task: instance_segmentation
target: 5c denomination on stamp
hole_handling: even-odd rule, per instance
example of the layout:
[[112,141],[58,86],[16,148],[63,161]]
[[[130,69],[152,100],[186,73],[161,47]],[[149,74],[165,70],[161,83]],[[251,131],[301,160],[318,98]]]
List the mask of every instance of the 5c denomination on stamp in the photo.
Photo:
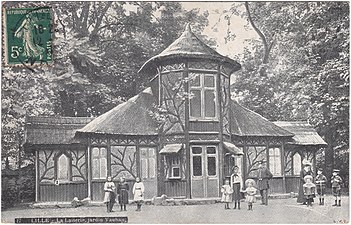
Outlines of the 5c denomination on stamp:
[[53,61],[52,50],[52,42],[53,26],[51,9],[48,7],[41,7],[37,8],[5,8],[3,13],[4,17],[4,25],[3,29],[4,39],[4,45],[3,49],[4,51],[5,65],[9,66],[22,65],[49,64]]

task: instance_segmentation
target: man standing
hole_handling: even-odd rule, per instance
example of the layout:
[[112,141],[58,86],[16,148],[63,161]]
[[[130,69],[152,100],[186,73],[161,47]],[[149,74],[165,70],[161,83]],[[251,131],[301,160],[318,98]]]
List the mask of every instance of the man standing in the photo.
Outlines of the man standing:
[[258,173],[258,179],[257,184],[259,192],[260,190],[261,200],[262,201],[261,205],[268,205],[268,193],[269,185],[268,181],[274,176],[272,174],[268,169],[263,163],[263,161],[261,161],[259,162]]

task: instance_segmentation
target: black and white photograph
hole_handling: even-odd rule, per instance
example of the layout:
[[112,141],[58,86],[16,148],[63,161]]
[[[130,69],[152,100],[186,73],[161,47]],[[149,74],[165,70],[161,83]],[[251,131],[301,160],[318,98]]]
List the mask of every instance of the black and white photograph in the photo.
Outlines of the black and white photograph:
[[157,224],[344,224],[350,222],[349,185],[350,5],[350,1],[246,1],[184,1],[3,1],[1,20],[2,53],[1,74],[1,223],[114,223]]

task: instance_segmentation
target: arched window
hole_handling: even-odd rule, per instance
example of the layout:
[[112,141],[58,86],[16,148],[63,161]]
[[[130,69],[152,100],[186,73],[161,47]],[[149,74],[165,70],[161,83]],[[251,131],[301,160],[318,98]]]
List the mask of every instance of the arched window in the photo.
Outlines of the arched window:
[[293,175],[299,175],[302,168],[301,167],[301,157],[299,153],[297,152],[296,152],[293,157]]
[[62,153],[58,155],[56,159],[56,180],[63,181],[70,181],[71,179],[71,158],[67,155],[64,153]]

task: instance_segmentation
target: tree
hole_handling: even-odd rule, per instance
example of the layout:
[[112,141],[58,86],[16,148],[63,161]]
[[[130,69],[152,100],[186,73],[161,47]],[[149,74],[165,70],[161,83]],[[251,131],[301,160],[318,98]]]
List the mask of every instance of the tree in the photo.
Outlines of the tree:
[[[13,68],[3,69],[2,86],[2,119],[4,156],[17,156],[23,139],[25,115],[36,116],[50,115],[61,116],[98,116],[134,95],[146,86],[151,76],[137,72],[143,63],[148,59],[162,51],[184,28],[187,22],[194,23],[194,31],[201,32],[208,22],[206,13],[200,14],[198,10],[187,11],[182,8],[180,3],[174,2],[159,3],[143,2],[48,2],[44,5],[52,7],[55,29],[53,50],[55,58],[52,66],[45,68],[38,67],[23,69]],[[23,7],[30,8],[44,6],[42,2],[7,2],[4,7]]]
[[243,104],[271,120],[308,120],[324,138],[329,145],[325,150],[325,162],[328,176],[334,165],[339,167],[344,171],[348,171],[349,116],[349,5],[345,2],[286,2],[282,3],[276,2],[245,2],[245,12],[240,11],[240,5],[235,3],[229,13],[240,14],[248,19],[248,22],[258,34],[261,39],[249,41],[251,49],[247,49],[242,56],[243,61],[242,70],[238,75],[232,87],[235,97]]

